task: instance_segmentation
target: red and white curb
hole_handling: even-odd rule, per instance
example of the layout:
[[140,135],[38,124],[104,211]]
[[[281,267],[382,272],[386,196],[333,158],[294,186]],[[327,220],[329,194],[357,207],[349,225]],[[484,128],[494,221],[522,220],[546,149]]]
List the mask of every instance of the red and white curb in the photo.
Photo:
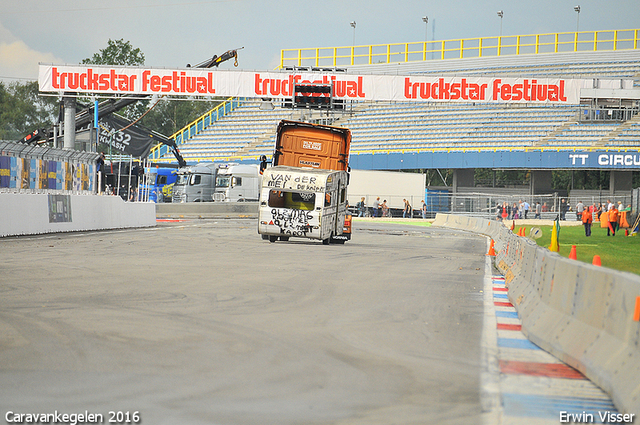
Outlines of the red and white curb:
[[491,257],[487,257],[484,288],[484,318],[482,344],[483,362],[482,387],[483,422],[487,425],[547,425],[565,423],[606,423],[617,412],[609,396],[580,373],[530,342],[521,330],[521,322],[514,307],[508,299],[508,291],[503,276],[494,276]]

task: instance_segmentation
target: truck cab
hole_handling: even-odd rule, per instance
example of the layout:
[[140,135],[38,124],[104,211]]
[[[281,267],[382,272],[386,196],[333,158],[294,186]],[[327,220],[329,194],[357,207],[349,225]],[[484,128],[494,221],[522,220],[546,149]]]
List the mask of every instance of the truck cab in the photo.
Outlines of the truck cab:
[[319,240],[324,244],[335,243],[343,243],[350,238],[350,230],[345,227],[347,181],[348,177],[345,171],[328,170],[281,166],[264,169],[260,192],[258,233],[271,242],[279,240],[287,241],[291,236]]
[[141,189],[144,195],[148,194],[148,200],[152,202],[165,202],[163,191],[164,186],[170,184],[175,183],[177,177],[176,173],[176,169],[156,167],[149,167],[145,169],[147,175],[145,180],[146,184],[141,185]]
[[210,162],[206,163],[199,163],[193,166],[183,167],[177,171],[177,178],[173,187],[172,202],[176,203],[187,202],[210,202],[214,193],[217,171],[220,165]]
[[258,201],[260,186],[260,175],[258,165],[250,165],[224,164],[219,166],[217,171],[216,180],[213,198],[214,202],[235,202]]

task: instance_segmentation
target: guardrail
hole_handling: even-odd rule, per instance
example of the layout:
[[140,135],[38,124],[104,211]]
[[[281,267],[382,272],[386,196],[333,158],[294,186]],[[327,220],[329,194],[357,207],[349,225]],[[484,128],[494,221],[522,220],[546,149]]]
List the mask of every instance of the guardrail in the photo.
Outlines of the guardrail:
[[387,63],[397,63],[460,58],[568,52],[591,51],[611,51],[637,49],[640,36],[639,29],[583,32],[570,32],[505,36],[499,36],[446,40],[439,40],[403,43],[292,49],[282,49],[280,67],[297,66],[332,67]]
[[640,411],[640,329],[640,276],[591,265],[562,257],[539,246],[527,238],[516,236],[500,222],[472,217],[438,214],[432,225],[466,230],[490,236],[495,242],[496,255],[495,264],[504,275],[509,289],[508,296],[521,318],[523,331],[532,342],[581,372],[610,395],[617,408],[623,412],[636,413]]

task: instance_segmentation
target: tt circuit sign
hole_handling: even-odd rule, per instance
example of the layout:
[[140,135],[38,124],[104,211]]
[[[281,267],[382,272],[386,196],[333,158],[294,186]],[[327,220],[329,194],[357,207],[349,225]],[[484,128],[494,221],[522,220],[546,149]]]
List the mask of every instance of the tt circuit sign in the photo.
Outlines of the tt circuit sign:
[[631,169],[636,169],[640,168],[640,153],[614,153],[608,152],[604,153],[592,152],[587,153],[574,153],[568,154],[568,168],[604,168],[608,169],[612,168]]
[[[512,103],[575,104],[579,102],[581,88],[592,88],[592,80],[525,78],[458,77],[379,75],[358,74],[299,72],[259,72],[200,69],[164,69],[83,65],[72,66],[39,65],[39,85],[42,92],[60,92],[189,96],[212,96],[266,98],[292,98],[296,85],[332,85],[335,99],[378,101],[493,102]],[[601,87],[606,87],[607,82],[600,81]],[[612,81],[612,86],[620,83]]]

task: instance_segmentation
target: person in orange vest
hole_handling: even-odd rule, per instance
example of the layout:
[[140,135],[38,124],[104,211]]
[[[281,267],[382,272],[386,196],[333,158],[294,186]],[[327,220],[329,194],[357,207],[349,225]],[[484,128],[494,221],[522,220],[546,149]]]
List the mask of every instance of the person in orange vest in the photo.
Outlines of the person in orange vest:
[[590,212],[589,208],[587,208],[583,211],[581,219],[585,229],[585,236],[587,237],[591,236],[591,225],[593,221],[592,217],[592,213]]
[[618,212],[614,204],[611,208],[608,212],[608,217],[609,223],[607,232],[607,236],[610,236],[610,231],[612,234],[612,236],[614,236],[618,226]]

